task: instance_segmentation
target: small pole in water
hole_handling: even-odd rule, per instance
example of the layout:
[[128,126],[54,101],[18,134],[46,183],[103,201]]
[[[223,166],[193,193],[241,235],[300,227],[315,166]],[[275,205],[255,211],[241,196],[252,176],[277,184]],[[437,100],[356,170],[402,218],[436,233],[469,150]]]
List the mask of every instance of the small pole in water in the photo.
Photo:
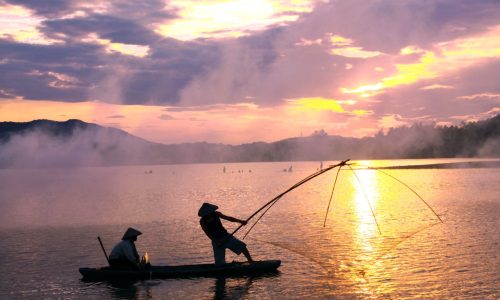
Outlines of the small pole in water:
[[104,254],[109,265],[110,265],[109,259],[105,249],[101,240],[100,236],[97,237],[97,238],[99,242]]

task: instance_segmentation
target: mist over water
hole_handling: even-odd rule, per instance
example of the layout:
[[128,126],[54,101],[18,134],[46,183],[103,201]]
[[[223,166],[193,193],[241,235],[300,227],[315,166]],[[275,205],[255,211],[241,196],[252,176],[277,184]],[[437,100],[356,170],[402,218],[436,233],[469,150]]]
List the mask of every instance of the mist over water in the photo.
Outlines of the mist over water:
[[[149,144],[141,139],[130,136],[118,130],[93,126],[81,122],[91,128],[65,128],[61,125],[52,131],[45,130],[41,127],[33,130],[28,130],[19,134],[13,134],[5,141],[0,140],[0,167],[7,168],[62,167],[95,166],[125,163],[131,164],[144,161],[145,150]],[[65,130],[70,131],[63,134],[58,133],[57,130]]]
[[[283,263],[278,276],[259,278],[232,278],[223,282],[208,278],[144,281],[125,286],[81,282],[78,267],[104,266],[105,260],[95,236],[100,235],[109,252],[128,226],[134,226],[144,232],[137,242],[139,253],[148,252],[154,265],[168,265],[212,262],[211,246],[198,224],[197,209],[205,201],[218,204],[222,213],[244,219],[266,202],[319,168],[319,162],[279,163],[217,164],[0,170],[0,239],[4,253],[0,268],[11,275],[0,283],[0,298],[65,296],[72,298],[106,297],[110,298],[137,297],[206,298],[221,295],[248,298],[394,297],[399,298],[430,297],[470,297],[493,298],[498,297],[500,244],[498,240],[500,176],[499,168],[435,169],[404,169],[386,170],[415,189],[444,219],[443,225],[437,219],[413,193],[390,178],[374,170],[357,170],[358,181],[350,170],[341,171],[325,228],[323,222],[334,179],[335,171],[324,174],[287,195],[271,209],[245,240],[255,259],[281,259]],[[380,166],[436,164],[458,160],[361,161],[358,168],[365,165]],[[368,203],[372,206],[382,234],[378,230]],[[244,260],[228,252],[227,260]],[[294,172],[282,172],[292,164]],[[249,225],[237,235],[241,238]],[[224,223],[229,228],[235,228],[232,223]],[[22,273],[14,272],[24,265]]]
[[376,158],[422,158],[445,157],[500,157],[500,137],[498,130],[500,123],[500,115],[490,119],[476,123],[465,124],[461,127],[444,127],[416,124],[410,127],[390,128],[386,134],[382,132],[374,136],[360,139],[330,136],[324,131],[315,132],[311,136],[286,139],[270,143],[257,142],[239,145],[228,145],[203,142],[168,145],[153,143],[131,135],[121,130],[87,123],[77,120],[70,120],[63,122],[40,120],[24,123],[0,122],[0,168],[68,167],[157,164],[234,162],[289,161],[338,160],[349,158],[357,159]]

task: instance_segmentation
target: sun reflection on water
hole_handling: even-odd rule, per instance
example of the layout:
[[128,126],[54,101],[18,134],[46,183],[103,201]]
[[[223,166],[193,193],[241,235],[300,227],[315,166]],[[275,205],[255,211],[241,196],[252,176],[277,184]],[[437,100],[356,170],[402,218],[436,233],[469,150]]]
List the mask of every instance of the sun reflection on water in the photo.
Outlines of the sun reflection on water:
[[376,171],[363,169],[364,170],[354,170],[349,178],[350,183],[353,188],[352,196],[354,216],[354,230],[353,234],[355,243],[354,248],[356,266],[351,272],[351,281],[358,283],[358,293],[365,295],[374,295],[387,293],[391,290],[390,285],[379,285],[376,287],[370,285],[370,280],[375,278],[379,279],[387,275],[383,259],[382,261],[379,253],[384,252],[385,243],[383,234],[385,225],[381,224],[380,211],[385,209],[383,206],[383,200],[386,196],[387,190],[382,187],[387,182]]
[[376,210],[379,197],[378,181],[376,176],[373,171],[361,170],[363,171],[355,171],[356,175],[351,177],[351,183],[354,187],[353,200],[355,215],[357,220],[356,233],[357,242],[363,251],[368,253],[373,251],[373,248],[370,242],[370,239],[378,235],[377,227],[370,208],[370,204],[372,209]]

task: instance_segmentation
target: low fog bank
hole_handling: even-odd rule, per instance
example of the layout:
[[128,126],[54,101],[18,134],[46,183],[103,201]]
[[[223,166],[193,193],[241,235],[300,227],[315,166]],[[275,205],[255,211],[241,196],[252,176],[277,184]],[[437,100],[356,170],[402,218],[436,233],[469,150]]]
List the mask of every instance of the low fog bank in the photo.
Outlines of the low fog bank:
[[38,120],[25,123],[4,122],[0,123],[0,167],[5,168],[14,167],[60,167],[83,166],[95,166],[125,164],[140,164],[143,160],[143,150],[154,146],[154,144],[128,134],[118,129],[102,127],[94,124],[90,124],[77,120],[69,120],[65,122],[59,122],[44,120]]
[[323,130],[308,137],[292,138],[272,143],[259,142],[239,145],[214,144],[205,142],[170,145],[157,144],[138,138],[118,129],[104,127],[75,120],[60,122],[41,120],[24,123],[0,122],[0,168],[42,167],[96,166],[119,165],[196,163],[229,162],[287,161],[339,160],[347,158],[356,159],[436,158],[473,157],[500,157],[500,115],[488,120],[456,126],[440,126],[416,124],[410,127],[391,128],[386,133],[380,132],[375,136],[358,139],[327,135]]

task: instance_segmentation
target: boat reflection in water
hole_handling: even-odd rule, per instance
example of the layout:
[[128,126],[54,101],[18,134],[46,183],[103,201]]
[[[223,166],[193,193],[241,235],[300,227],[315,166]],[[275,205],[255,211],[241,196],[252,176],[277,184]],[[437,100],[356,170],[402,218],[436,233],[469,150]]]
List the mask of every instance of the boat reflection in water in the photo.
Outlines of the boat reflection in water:
[[[272,277],[278,276],[278,272],[272,274],[253,276],[231,277],[220,276],[213,279],[212,286],[208,285],[209,281],[205,279],[195,278],[190,279],[186,278],[181,280],[175,279],[145,280],[115,280],[103,281],[98,283],[94,282],[87,282],[89,288],[96,284],[106,287],[110,299],[156,299],[168,298],[171,296],[175,298],[182,295],[174,292],[171,295],[164,294],[165,290],[161,287],[166,285],[171,287],[172,291],[176,290],[177,285],[181,286],[192,285],[193,289],[190,291],[203,292],[202,289],[207,290],[203,294],[213,293],[213,299],[242,299],[247,298],[252,289],[252,285],[262,279],[267,280]],[[193,294],[186,294],[186,296]]]

